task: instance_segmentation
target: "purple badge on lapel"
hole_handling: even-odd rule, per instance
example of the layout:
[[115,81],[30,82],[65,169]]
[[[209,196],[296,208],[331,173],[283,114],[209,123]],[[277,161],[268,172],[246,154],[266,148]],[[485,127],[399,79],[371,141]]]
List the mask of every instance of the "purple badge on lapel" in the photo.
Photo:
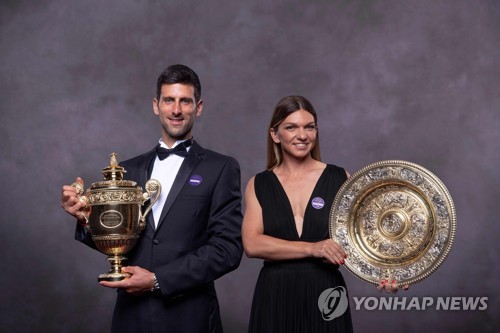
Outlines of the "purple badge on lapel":
[[316,197],[312,199],[311,203],[313,208],[318,209],[319,209],[323,208],[325,203],[324,200],[320,197]]
[[189,184],[193,186],[197,186],[201,184],[202,180],[202,177],[199,175],[194,175],[189,178]]

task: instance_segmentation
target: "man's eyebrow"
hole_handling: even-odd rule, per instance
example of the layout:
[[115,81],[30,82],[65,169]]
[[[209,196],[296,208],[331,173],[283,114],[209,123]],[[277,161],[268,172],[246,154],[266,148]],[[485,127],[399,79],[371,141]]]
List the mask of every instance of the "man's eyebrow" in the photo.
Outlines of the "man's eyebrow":
[[[194,99],[190,97],[179,97],[179,100],[182,101],[193,101]],[[170,99],[175,100],[176,98],[172,96],[167,95],[162,97],[164,98],[162,99]]]

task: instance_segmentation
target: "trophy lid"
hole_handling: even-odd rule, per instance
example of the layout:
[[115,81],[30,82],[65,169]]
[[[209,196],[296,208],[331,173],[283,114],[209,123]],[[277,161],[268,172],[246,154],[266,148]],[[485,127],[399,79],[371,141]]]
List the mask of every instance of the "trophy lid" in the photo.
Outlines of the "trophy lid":
[[115,153],[111,153],[110,158],[110,165],[104,168],[102,172],[104,176],[104,180],[92,184],[92,189],[113,188],[117,187],[122,188],[133,188],[138,184],[134,181],[128,180],[124,180],[123,178],[126,171],[123,167],[119,166],[116,158],[117,154]]
[[127,171],[122,167],[118,165],[117,157],[116,159],[117,154],[113,152],[110,156],[110,165],[103,169],[103,174],[105,178],[104,180],[122,180],[123,178],[123,174]]

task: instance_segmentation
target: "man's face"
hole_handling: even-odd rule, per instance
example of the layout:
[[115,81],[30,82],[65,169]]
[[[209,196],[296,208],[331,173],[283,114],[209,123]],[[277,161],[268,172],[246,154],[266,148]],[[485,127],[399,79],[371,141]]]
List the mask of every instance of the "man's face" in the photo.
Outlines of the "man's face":
[[178,140],[182,140],[189,139],[192,135],[192,129],[195,119],[201,115],[202,111],[202,101],[195,102],[194,91],[194,86],[178,83],[174,84],[163,84],[159,100],[155,98],[153,104],[154,113],[158,115],[162,128],[162,139],[170,148]]

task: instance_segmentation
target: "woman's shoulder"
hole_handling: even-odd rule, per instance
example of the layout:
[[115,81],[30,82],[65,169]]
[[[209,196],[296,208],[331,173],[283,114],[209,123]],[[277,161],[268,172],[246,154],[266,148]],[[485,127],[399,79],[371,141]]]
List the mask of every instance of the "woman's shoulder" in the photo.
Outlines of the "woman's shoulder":
[[344,170],[344,168],[335,164],[329,163],[327,164],[327,168],[338,170]]
[[250,178],[247,183],[247,186],[254,186],[255,182],[261,182],[261,181],[266,179],[267,178],[271,175],[272,171],[268,170],[264,170],[260,172],[250,177]]
[[267,169],[258,173],[254,176],[252,177],[254,181],[255,182],[256,182],[269,179],[271,176],[272,178],[272,170],[267,170]]
[[340,176],[342,178],[347,178],[349,175],[349,173],[342,167],[335,164],[329,163],[328,163],[326,168],[329,173]]

